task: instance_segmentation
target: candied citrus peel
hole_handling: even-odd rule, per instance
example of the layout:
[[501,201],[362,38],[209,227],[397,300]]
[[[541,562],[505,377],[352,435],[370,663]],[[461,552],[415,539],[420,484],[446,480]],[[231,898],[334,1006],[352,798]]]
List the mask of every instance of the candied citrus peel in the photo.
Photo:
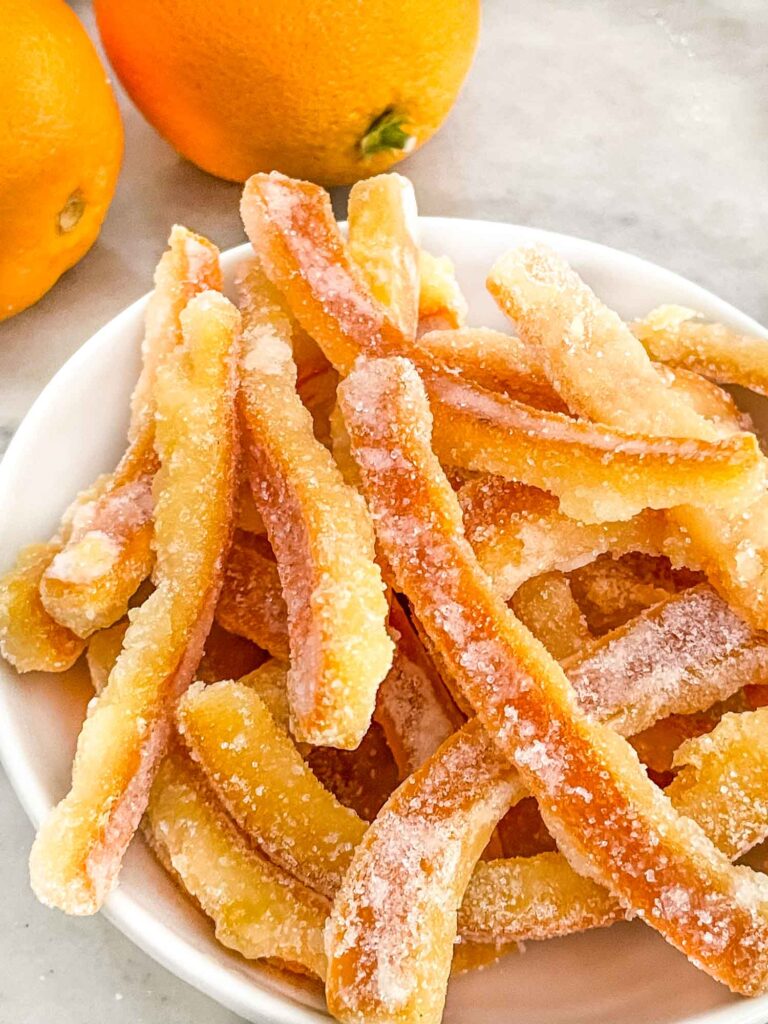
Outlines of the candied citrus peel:
[[326,995],[331,1013],[341,1021],[380,1022],[389,1021],[440,1021],[456,932],[456,912],[474,866],[508,804],[525,792],[515,773],[475,718],[450,738],[431,759],[399,786],[364,836],[335,900],[326,933],[328,961]]
[[[516,766],[538,802],[547,825],[567,858],[611,889],[618,898],[717,979],[745,994],[763,991],[768,979],[768,892],[757,875],[734,868],[697,825],[679,814],[647,777],[630,745],[610,728],[591,719],[578,709],[573,692],[561,668],[503,604],[478,564],[463,534],[459,504],[430,447],[431,419],[425,390],[412,364],[402,359],[385,359],[361,365],[340,387],[341,405],[381,545],[398,582],[499,750]],[[329,979],[334,978],[334,958],[349,947],[342,938],[336,954],[331,943]],[[364,949],[374,925],[357,942]],[[348,993],[348,976],[341,986]]]
[[[488,287],[503,310],[516,322],[521,338],[537,351],[551,380],[572,410],[612,426],[664,435],[710,440],[719,430],[687,405],[678,401],[654,368],[641,343],[615,313],[608,309],[557,254],[541,245],[535,248],[514,250],[499,260],[489,274]],[[723,596],[757,628],[768,627],[768,495],[763,488],[748,506],[733,510],[684,504],[669,514],[686,533],[694,558]],[[760,464],[764,473],[766,462],[764,457]]]
[[560,572],[551,572],[533,578],[520,586],[511,601],[512,611],[557,660],[576,655],[590,645],[592,638],[585,619],[571,591],[570,581]]
[[415,338],[419,311],[419,253],[416,236],[418,223],[416,200],[410,180],[396,173],[377,175],[356,183],[350,191],[348,207],[348,253],[360,272],[374,298],[388,310],[389,315],[406,338]]
[[740,385],[763,395],[768,395],[768,341],[764,338],[746,335],[722,324],[703,321],[696,312],[684,307],[667,305],[653,309],[645,318],[630,323],[631,330],[642,343],[651,358],[674,367],[694,372],[719,383]]
[[761,458],[755,435],[742,433],[707,441],[641,435],[535,408],[444,374],[423,374],[434,419],[434,445],[441,462],[474,471],[488,472],[544,489],[558,496],[563,513],[586,522],[628,519],[647,508],[669,508],[686,502],[701,506],[723,506],[748,501],[762,481]]
[[[468,885],[459,914],[461,934],[476,941],[509,942],[527,939],[544,939],[607,925],[628,915],[616,898],[607,890],[575,872],[562,854],[549,853],[478,864]],[[665,791],[677,811],[695,821],[723,854],[733,860],[766,838],[768,831],[768,808],[765,803],[768,708],[727,716],[707,734],[688,740],[678,750],[674,761],[681,770]],[[726,942],[728,929],[715,918],[710,924],[714,942]],[[735,870],[748,878],[746,868]]]
[[447,256],[436,257],[424,249],[419,250],[418,334],[422,335],[430,330],[449,330],[465,327],[468,305],[457,280],[453,263]]
[[463,723],[464,717],[455,705],[424,649],[397,597],[392,600],[390,611],[390,626],[396,636],[396,648],[393,664],[378,693],[375,717],[382,727],[389,747],[397,764],[401,781],[418,769]]
[[682,545],[675,546],[676,536],[661,512],[646,510],[627,520],[586,524],[563,514],[557,497],[544,491],[495,476],[483,475],[464,484],[458,492],[466,534],[482,567],[491,577],[501,596],[508,600],[526,580],[554,570],[568,572],[591,562],[603,553],[622,554],[630,550],[656,553],[668,550],[682,559],[684,550]]
[[373,532],[363,499],[345,482],[330,453],[314,437],[311,416],[296,393],[296,369],[290,350],[290,322],[268,287],[259,294],[251,268],[247,289],[241,392],[245,458],[255,500],[274,551],[288,615],[288,638],[291,655],[289,686],[293,733],[299,741],[355,749],[370,725],[377,690],[391,663],[393,647],[386,630],[387,605],[380,569],[376,563]]
[[0,653],[20,671],[62,671],[70,666],[85,646],[71,635],[85,638],[98,629],[112,624],[124,615],[131,597],[152,566],[151,479],[157,464],[153,443],[154,431],[152,393],[157,368],[180,338],[179,313],[190,297],[204,288],[221,286],[218,250],[209,242],[176,225],[155,275],[155,289],[146,312],[142,372],[133,396],[128,449],[113,473],[104,475],[74,501],[62,519],[57,535],[49,543],[45,562],[40,545],[33,545],[28,558],[22,553],[18,566],[0,581]]
[[194,758],[204,769],[220,799],[243,830],[265,851],[269,858],[317,891],[332,897],[348,867],[352,852],[362,837],[367,825],[351,810],[343,806],[325,789],[306,765],[289,736],[281,729],[254,688],[240,682],[221,682],[206,687],[196,683],[180,700],[177,717],[180,734]]
[[158,369],[154,392],[157,406],[156,441],[160,464],[156,479],[155,523],[156,589],[138,609],[132,610],[121,653],[101,694],[96,698],[78,740],[70,792],[43,822],[30,855],[32,886],[42,902],[79,915],[97,911],[116,882],[122,857],[144,811],[151,781],[167,745],[176,697],[190,682],[201,655],[217,599],[231,530],[236,452],[234,408],[240,315],[219,293],[205,291],[191,300],[181,316],[183,340]]
[[323,979],[326,964],[323,946],[323,930],[328,910],[327,901],[271,862],[246,842],[213,796],[199,770],[179,750],[172,750],[162,763],[152,787],[143,825],[143,833],[163,865],[173,873],[214,923],[217,940],[249,959],[277,957],[286,964],[298,964]]
[[85,641],[52,618],[42,604],[39,592],[39,585],[42,575],[54,556],[61,550],[61,544],[52,543],[29,545],[20,552],[14,567],[0,578],[0,652],[20,672],[38,671],[61,672],[69,668],[77,661],[85,646]]
[[55,555],[42,577],[40,588],[43,604],[52,617],[84,638],[99,628],[109,626],[125,614],[130,598],[152,568],[152,479],[158,464],[154,448],[154,389],[158,370],[181,341],[180,313],[191,298],[204,290],[222,288],[218,249],[207,240],[177,225],[171,231],[168,246],[155,272],[155,288],[145,313],[145,333],[142,345],[143,368],[133,396],[128,449],[113,473],[104,478],[96,498],[79,506],[62,550]]

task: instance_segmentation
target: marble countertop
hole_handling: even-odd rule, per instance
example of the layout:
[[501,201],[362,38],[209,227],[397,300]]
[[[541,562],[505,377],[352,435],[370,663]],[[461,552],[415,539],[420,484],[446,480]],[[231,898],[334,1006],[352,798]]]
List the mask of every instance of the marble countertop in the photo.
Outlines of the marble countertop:
[[[422,213],[513,221],[581,236],[639,254],[703,284],[762,322],[768,322],[764,233],[768,217],[768,126],[766,122],[768,7],[760,0],[594,0],[589,5],[560,0],[485,0],[481,47],[464,92],[440,135],[401,167],[414,181]],[[238,186],[213,179],[177,157],[120,95],[126,130],[126,155],[117,193],[97,245],[36,307],[0,325],[0,451],[49,377],[96,329],[150,287],[152,270],[174,220],[210,236],[224,249],[245,240],[237,212]],[[0,1019],[17,1024],[89,1024],[108,1018],[114,1024],[232,1024],[237,1018],[161,969],[102,919],[73,920],[38,906],[27,889],[26,859],[32,831],[0,771],[0,873],[4,879],[0,915]],[[88,3],[72,4],[93,32]],[[345,194],[334,196],[341,214]]]

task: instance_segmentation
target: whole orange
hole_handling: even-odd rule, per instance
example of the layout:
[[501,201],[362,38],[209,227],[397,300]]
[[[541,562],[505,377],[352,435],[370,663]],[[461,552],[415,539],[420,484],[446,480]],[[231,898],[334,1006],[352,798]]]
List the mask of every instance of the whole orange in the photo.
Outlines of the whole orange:
[[49,290],[62,273],[79,260],[95,241],[114,191],[122,153],[123,135],[118,109],[101,62],[81,23],[63,0],[0,0],[0,320],[27,308]]
[[472,61],[479,25],[479,0],[202,0],[95,0],[97,19],[105,49],[121,81],[143,114],[178,151],[211,174],[240,182],[256,171],[275,170],[327,184],[343,184],[385,170],[435,133],[449,111]]

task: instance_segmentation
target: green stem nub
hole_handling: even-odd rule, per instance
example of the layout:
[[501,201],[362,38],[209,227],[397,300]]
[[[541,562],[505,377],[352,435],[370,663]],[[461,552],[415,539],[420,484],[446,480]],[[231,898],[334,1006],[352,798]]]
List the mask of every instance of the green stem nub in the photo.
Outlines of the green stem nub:
[[408,151],[413,145],[415,141],[414,137],[405,130],[404,126],[407,122],[407,118],[392,107],[389,107],[380,115],[372,121],[367,131],[360,141],[360,150],[363,157],[367,158],[382,152],[394,150]]

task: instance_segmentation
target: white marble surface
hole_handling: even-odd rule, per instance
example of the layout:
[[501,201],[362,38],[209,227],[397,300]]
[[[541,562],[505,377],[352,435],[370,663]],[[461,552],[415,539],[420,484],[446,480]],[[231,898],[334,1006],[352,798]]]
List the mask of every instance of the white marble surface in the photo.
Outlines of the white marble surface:
[[[659,0],[651,4],[629,0],[593,0],[590,4],[556,0],[486,0],[481,48],[465,91],[441,134],[402,167],[414,180],[423,213],[509,220],[580,235],[643,255],[702,283],[764,323],[768,320],[768,293],[765,286],[765,226],[768,221],[768,132],[765,98],[768,93],[768,7],[760,0]],[[88,256],[34,308],[0,326],[0,449],[39,391],[60,364],[99,326],[148,288],[153,267],[173,221],[185,223],[227,247],[244,240],[237,212],[238,187],[211,178],[179,159],[121,96],[127,136],[126,157],[116,197],[99,240]],[[37,905],[27,890],[26,857],[32,832],[1,772],[0,877],[0,1024],[90,1024],[108,1019],[114,1024],[228,1024],[237,1018],[164,972],[101,919],[68,920]],[[92,28],[88,4],[74,3],[75,8]]]

